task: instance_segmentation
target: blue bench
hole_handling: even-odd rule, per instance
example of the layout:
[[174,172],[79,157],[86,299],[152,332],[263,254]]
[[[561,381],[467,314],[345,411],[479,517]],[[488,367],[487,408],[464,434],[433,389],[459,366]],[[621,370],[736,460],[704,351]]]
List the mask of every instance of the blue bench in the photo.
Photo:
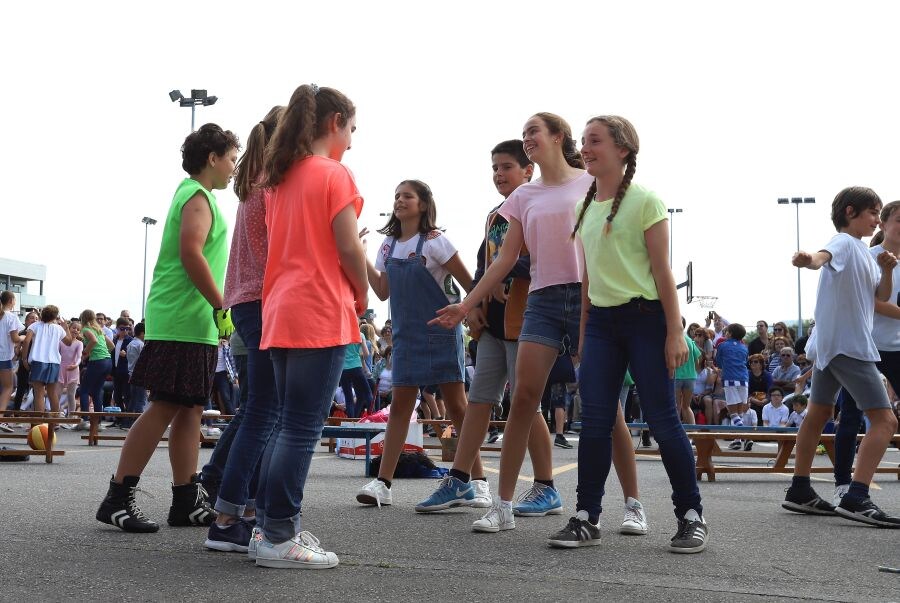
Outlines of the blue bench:
[[364,475],[368,477],[371,460],[371,439],[377,435],[385,432],[385,427],[362,423],[360,424],[340,426],[328,425],[324,426],[321,435],[322,438],[351,438],[356,439],[361,438],[365,438],[365,462]]

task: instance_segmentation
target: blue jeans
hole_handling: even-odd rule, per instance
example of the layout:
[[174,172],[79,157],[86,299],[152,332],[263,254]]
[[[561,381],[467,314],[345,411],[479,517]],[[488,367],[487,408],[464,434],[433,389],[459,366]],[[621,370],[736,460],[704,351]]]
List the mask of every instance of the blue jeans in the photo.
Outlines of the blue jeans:
[[220,438],[209,462],[203,469],[203,479],[215,482],[221,477],[218,499],[215,503],[215,510],[231,515],[242,516],[247,506],[254,507],[262,455],[275,427],[277,416],[277,403],[273,367],[268,351],[261,351],[259,347],[262,330],[261,301],[255,301],[235,305],[232,309],[232,318],[236,329],[247,349],[247,381],[248,395],[247,402],[239,407],[238,411]]
[[214,387],[222,403],[224,410],[224,414],[232,415],[235,414],[235,407],[233,398],[234,388],[227,371],[221,371],[214,374]]
[[674,397],[674,383],[668,374],[665,358],[666,324],[661,302],[636,299],[622,306],[590,309],[586,326],[580,377],[582,424],[578,450],[578,480],[576,509],[595,515],[602,511],[602,498],[612,459],[612,433],[625,372],[628,367],[640,394],[640,405],[652,435],[658,443],[662,460],[673,490],[672,498],[676,516],[681,519],[690,508],[702,515],[701,499],[696,479],[695,462],[690,442],[682,426]]
[[[359,417],[364,409],[369,412],[373,411],[372,405],[373,395],[369,383],[361,366],[343,370],[340,377],[340,385],[344,394],[346,407],[346,413],[349,418],[355,418]],[[356,395],[354,400],[354,391]]]
[[89,361],[82,379],[80,389],[80,400],[81,410],[85,413],[88,409],[88,396],[94,401],[94,412],[102,412],[103,408],[103,388],[107,375],[109,375],[112,369],[112,362],[110,358]]
[[317,349],[271,349],[274,368],[279,411],[279,424],[269,441],[263,458],[257,501],[257,520],[267,540],[275,544],[284,542],[293,537],[300,531],[300,514],[304,487],[312,457],[318,443],[342,371],[346,345]]

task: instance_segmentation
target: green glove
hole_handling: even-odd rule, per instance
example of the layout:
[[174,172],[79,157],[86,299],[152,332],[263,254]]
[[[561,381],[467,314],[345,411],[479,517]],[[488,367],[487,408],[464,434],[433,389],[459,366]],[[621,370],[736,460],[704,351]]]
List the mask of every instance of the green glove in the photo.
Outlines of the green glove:
[[234,327],[230,313],[230,309],[213,308],[213,318],[220,338],[225,337],[230,337],[234,331]]

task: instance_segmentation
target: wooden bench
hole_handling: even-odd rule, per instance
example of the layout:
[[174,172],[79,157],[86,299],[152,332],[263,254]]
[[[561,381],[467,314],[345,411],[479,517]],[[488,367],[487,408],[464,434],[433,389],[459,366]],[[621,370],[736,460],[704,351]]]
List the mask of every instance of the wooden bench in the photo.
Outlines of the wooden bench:
[[361,437],[365,439],[365,459],[364,476],[368,476],[371,459],[371,441],[373,437],[386,431],[386,428],[367,423],[352,425],[327,425],[323,427],[322,438],[327,438],[333,440],[337,438],[351,438],[356,439]]
[[[90,425],[88,434],[81,436],[81,440],[87,440],[88,446],[98,446],[100,440],[111,441],[121,441],[125,440],[127,436],[121,435],[111,435],[107,434],[101,435],[100,430],[100,423],[103,418],[131,418],[135,419],[141,416],[142,413],[122,412],[88,412],[76,411],[72,414],[82,418],[82,420],[88,420]],[[200,432],[198,441],[202,444],[210,444],[214,445],[219,439],[205,436]],[[214,417],[204,417],[204,419],[211,419],[227,421],[234,417],[231,415],[218,415]],[[160,441],[168,441],[168,438],[164,437]]]
[[[80,422],[78,418],[52,417],[45,416],[45,413],[34,411],[7,411],[0,415],[4,422],[19,423],[26,423],[32,426],[45,423],[49,425],[72,424]],[[46,463],[53,463],[53,456],[63,456],[66,451],[53,449],[53,437],[49,437],[47,444],[47,449],[43,451],[30,449],[0,450],[0,456],[29,456],[44,455]],[[9,439],[20,439],[27,440],[29,431],[25,433],[0,433],[0,438]]]
[[[450,419],[442,419],[440,420],[418,420],[417,422],[424,425],[431,425],[441,429],[453,423]],[[326,418],[326,426],[331,425],[339,425],[343,422],[358,422],[359,418],[331,417]],[[320,444],[327,447],[329,452],[334,452],[336,447],[336,443],[334,438],[329,438],[323,433],[322,440],[329,439]],[[493,445],[481,445],[480,451],[488,451],[497,452],[501,451],[501,447]],[[440,444],[423,443],[423,448],[440,450],[442,448]],[[505,427],[506,421],[490,421],[489,426],[496,427]]]

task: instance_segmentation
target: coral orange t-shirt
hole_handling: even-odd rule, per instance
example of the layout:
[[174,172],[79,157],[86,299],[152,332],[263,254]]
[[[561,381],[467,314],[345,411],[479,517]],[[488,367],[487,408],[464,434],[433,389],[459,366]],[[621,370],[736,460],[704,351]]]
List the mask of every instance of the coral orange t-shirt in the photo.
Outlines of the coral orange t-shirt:
[[332,229],[332,221],[338,213],[352,203],[358,217],[364,203],[350,171],[338,161],[319,156],[311,156],[298,161],[289,169],[281,183],[272,189],[266,200],[266,223],[268,231],[268,253],[262,294],[263,312],[263,329],[260,348],[325,348],[361,341],[352,286],[342,270]]

